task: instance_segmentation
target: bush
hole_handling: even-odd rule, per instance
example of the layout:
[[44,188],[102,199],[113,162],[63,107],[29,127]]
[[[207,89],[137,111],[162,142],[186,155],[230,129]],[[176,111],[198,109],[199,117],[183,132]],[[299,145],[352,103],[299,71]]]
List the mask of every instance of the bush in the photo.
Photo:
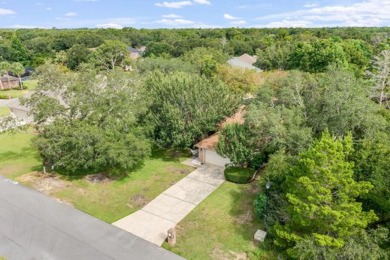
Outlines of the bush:
[[254,212],[257,218],[261,219],[264,217],[266,208],[267,198],[265,193],[258,193],[255,198],[254,203]]
[[256,171],[250,168],[232,167],[227,167],[224,172],[224,173],[226,180],[227,180],[234,183],[242,184],[249,183],[251,180],[255,172]]
[[11,97],[8,95],[0,94],[0,99],[8,99]]

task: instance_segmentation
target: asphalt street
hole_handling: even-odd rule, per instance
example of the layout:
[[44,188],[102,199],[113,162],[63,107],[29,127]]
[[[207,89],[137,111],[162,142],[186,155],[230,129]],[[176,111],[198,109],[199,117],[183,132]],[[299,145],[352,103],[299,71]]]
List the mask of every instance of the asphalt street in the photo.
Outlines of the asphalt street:
[[0,176],[0,258],[4,256],[7,260],[40,259],[62,259],[71,260],[92,259],[96,260],[103,259],[135,259],[140,260],[145,259],[174,260],[182,258],[141,238],[95,218],[72,207],[48,197],[36,191],[4,178]]

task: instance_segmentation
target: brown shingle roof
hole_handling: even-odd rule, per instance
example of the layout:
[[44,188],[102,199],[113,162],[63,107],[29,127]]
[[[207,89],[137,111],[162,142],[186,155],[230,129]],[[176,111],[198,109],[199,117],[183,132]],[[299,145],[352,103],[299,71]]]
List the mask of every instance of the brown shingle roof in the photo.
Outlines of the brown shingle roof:
[[[244,116],[246,112],[246,106],[242,105],[238,110],[233,116],[226,118],[226,120],[220,124],[221,129],[222,128],[229,124],[235,123],[242,124],[244,123]],[[196,144],[195,143],[195,147],[206,149],[214,150],[215,149],[218,142],[218,133],[216,133],[212,135],[203,140]]]

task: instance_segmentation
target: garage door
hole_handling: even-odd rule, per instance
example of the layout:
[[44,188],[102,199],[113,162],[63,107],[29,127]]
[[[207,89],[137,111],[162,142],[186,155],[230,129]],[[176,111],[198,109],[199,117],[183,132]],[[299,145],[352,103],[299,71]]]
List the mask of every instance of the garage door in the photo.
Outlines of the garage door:
[[230,161],[228,158],[224,158],[216,153],[216,151],[210,150],[205,150],[205,162],[206,164],[210,164],[222,167],[226,166],[224,165],[231,162]]

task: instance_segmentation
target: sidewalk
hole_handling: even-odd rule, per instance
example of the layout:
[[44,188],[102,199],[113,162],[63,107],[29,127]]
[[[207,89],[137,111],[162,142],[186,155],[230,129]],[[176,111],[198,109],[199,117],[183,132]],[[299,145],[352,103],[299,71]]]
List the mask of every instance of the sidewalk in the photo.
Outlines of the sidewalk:
[[222,184],[224,181],[223,169],[218,167],[210,166],[203,166],[198,168],[174,185],[165,191],[140,210],[132,214],[113,223],[113,225],[125,230],[159,246],[166,240],[168,229],[174,227],[201,202]]

